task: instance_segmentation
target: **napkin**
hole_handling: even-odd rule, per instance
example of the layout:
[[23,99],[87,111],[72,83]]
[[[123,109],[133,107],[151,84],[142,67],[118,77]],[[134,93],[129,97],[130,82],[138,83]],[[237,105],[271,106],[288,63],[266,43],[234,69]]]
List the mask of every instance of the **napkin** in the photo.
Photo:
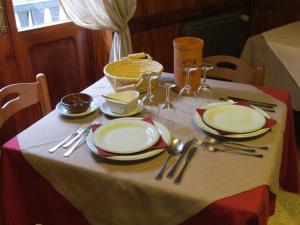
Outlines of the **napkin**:
[[[128,154],[125,155],[139,154],[143,152],[146,152],[157,149],[165,148],[169,145],[167,144],[166,144],[161,136],[160,136],[158,140],[154,145],[147,149],[141,152]],[[125,154],[120,154],[108,152],[103,149],[99,148],[100,147],[94,146],[97,148],[98,152],[101,157],[106,157],[118,155],[123,155]],[[150,123],[153,124],[154,124],[153,120],[151,116],[147,117],[142,120]],[[102,125],[98,124],[93,124],[91,128],[93,132],[99,127]]]
[[[260,129],[266,128],[269,128],[273,126],[273,125],[277,123],[277,121],[271,118],[268,118],[264,117],[266,118],[266,122],[264,126]],[[212,128],[213,129],[219,133],[220,135],[224,135],[235,134],[234,132],[229,132]],[[235,105],[240,105],[252,108],[254,108],[246,102],[239,102],[234,104]],[[205,109],[196,109],[197,113],[201,116],[202,119],[204,112],[207,110]],[[203,122],[205,123],[204,119]],[[208,124],[205,125],[209,126]]]

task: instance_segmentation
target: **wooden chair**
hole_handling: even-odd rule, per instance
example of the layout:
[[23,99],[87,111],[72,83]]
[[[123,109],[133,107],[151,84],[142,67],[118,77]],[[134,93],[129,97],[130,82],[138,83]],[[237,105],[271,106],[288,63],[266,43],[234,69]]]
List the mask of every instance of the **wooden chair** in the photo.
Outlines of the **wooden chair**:
[[263,66],[259,66],[256,70],[252,68],[240,59],[232,56],[224,55],[216,55],[212,56],[203,58],[203,63],[208,63],[213,65],[214,67],[213,69],[207,72],[207,78],[215,79],[220,80],[231,81],[241,83],[245,83],[258,85],[262,85],[264,80],[265,71]]
[[0,128],[7,119],[17,112],[34,104],[39,103],[41,104],[42,114],[45,115],[51,111],[51,106],[49,94],[46,77],[45,75],[40,73],[36,77],[36,82],[32,83],[22,83],[12,84],[5,87],[0,90],[0,105],[1,103],[0,112]]

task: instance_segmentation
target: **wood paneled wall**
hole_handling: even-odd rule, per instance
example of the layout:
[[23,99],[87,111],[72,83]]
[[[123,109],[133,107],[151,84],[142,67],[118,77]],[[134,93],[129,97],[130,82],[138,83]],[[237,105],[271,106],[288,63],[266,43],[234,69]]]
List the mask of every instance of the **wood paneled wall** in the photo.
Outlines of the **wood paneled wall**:
[[147,52],[156,60],[160,62],[164,67],[164,71],[173,72],[173,39],[179,36],[179,28],[181,23],[197,19],[204,18],[210,15],[214,15],[235,10],[245,11],[248,8],[245,0],[200,0],[163,0],[165,1],[157,0],[138,0],[137,10],[133,18],[130,22],[130,26],[132,35],[133,48],[135,52]]
[[300,19],[300,1],[298,0],[253,0],[252,3],[251,8],[250,29],[249,34],[254,35],[271,29],[277,27],[293,22]]

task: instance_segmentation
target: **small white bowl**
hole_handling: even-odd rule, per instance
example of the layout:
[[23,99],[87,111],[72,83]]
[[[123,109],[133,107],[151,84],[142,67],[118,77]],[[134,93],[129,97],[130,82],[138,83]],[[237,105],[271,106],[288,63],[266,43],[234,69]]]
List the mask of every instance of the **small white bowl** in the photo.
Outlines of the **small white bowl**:
[[106,101],[108,106],[113,113],[121,114],[125,114],[129,113],[135,109],[138,103],[139,96],[139,92],[134,90],[128,90],[130,91],[126,91],[113,93],[106,94],[107,98],[105,98]]

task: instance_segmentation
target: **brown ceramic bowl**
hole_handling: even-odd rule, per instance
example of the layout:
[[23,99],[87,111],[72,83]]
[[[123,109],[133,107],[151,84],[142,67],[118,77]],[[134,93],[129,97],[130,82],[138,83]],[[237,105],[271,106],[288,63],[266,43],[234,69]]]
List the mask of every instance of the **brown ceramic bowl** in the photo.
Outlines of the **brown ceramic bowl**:
[[75,93],[71,94],[64,96],[61,100],[62,105],[71,113],[81,113],[85,111],[89,108],[93,98],[90,95],[82,93]]

